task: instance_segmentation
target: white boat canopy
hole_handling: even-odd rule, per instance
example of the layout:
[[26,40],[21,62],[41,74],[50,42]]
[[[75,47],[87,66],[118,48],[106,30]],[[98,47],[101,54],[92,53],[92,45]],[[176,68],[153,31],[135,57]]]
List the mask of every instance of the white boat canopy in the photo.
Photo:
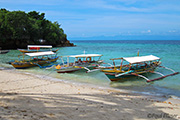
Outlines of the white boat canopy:
[[82,58],[91,57],[98,57],[99,55],[99,57],[103,55],[101,54],[81,54],[79,55],[71,55],[67,57],[71,57],[78,58],[80,57]]
[[28,48],[32,47],[36,47],[39,48],[37,47],[42,48],[52,48],[52,46],[50,45],[28,45]]
[[31,57],[38,56],[40,56],[51,55],[55,54],[55,53],[51,51],[46,51],[48,52],[41,52],[29,53],[24,53],[27,55]]
[[150,55],[146,56],[142,56],[132,57],[128,57],[122,58],[132,64],[143,62],[151,61],[156,60],[160,60],[160,58],[153,55]]

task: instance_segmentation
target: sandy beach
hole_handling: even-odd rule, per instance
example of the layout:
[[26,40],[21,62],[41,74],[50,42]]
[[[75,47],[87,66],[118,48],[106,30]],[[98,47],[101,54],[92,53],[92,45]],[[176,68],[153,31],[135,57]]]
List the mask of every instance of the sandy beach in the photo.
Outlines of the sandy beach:
[[180,100],[176,100],[172,98],[168,98],[164,97],[163,100],[158,100],[160,99],[154,97],[135,94],[130,93],[123,91],[115,89],[107,88],[101,88],[95,87],[88,85],[68,83],[61,81],[57,81],[49,80],[44,78],[40,78],[34,75],[22,73],[14,70],[0,70],[0,120],[155,120],[153,119],[162,120],[180,120]]

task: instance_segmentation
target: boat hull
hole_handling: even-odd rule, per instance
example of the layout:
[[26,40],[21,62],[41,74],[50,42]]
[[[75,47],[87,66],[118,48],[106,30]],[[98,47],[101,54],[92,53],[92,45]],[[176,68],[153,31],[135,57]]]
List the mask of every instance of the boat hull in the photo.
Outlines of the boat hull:
[[127,74],[122,76],[116,77],[115,75],[117,74],[113,73],[105,73],[106,76],[112,81],[124,81],[129,79],[133,77],[135,77],[135,75],[129,74]]
[[0,54],[5,54],[9,52],[9,50],[0,50]]
[[[102,70],[108,78],[112,81],[119,81],[124,80],[122,81],[127,80],[131,77],[134,77],[140,74],[142,74],[147,73],[151,71],[152,73],[156,68],[157,67],[152,67],[150,68],[145,70],[143,69],[136,70],[130,73],[126,74],[124,74],[126,72],[119,72],[112,69],[110,70]],[[115,76],[119,74],[123,74],[124,75],[121,75],[117,77],[118,76]]]
[[80,68],[67,67],[59,69],[58,68],[57,73],[70,73],[80,70]]
[[95,68],[96,67],[98,66],[96,64],[92,65],[87,65],[83,64],[85,65],[75,66],[62,67],[59,69],[57,69],[57,73],[70,73],[81,70],[81,71],[85,71],[87,70],[83,67],[85,67],[91,70]]
[[34,67],[39,65],[43,65],[48,63],[55,62],[57,61],[58,57],[53,58],[55,59],[44,60],[33,62],[15,62],[11,63],[12,66],[17,69],[23,69],[31,67]]

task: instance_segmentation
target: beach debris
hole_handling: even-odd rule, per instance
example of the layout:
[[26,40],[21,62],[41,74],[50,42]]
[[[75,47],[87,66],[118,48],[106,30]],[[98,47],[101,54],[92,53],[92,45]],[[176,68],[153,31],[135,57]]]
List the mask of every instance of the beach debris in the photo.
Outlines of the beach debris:
[[52,117],[56,114],[51,113],[47,114]]
[[21,112],[28,112],[25,110],[21,110]]
[[10,107],[6,106],[2,106],[5,108],[3,109],[8,109]]

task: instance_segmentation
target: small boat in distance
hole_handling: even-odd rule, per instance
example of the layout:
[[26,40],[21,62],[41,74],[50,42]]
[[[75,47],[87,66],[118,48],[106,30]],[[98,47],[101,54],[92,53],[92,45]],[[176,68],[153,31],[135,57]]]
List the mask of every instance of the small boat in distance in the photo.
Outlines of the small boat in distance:
[[[40,66],[46,64],[54,62],[56,62],[59,57],[58,56],[57,57],[55,53],[51,51],[46,51],[48,52],[43,52],[29,53],[25,53],[19,56],[18,57],[22,56],[23,58],[19,60],[15,60],[15,61],[11,63],[12,66],[17,69],[21,69],[37,66],[42,67]],[[25,57],[27,57],[30,59],[25,59]]]
[[[134,76],[138,76],[142,78],[146,79],[147,82],[149,82],[165,78],[166,77],[178,74],[180,72],[175,72],[175,71],[171,69],[166,67],[160,66],[161,62],[160,63],[160,58],[153,55],[149,55],[147,56],[126,57],[118,58],[109,59],[113,61],[113,67],[105,67],[109,69],[102,69],[101,71],[105,73],[105,74],[111,81],[115,81],[126,80],[130,77]],[[163,74],[159,72],[155,72],[155,70],[157,67],[161,67],[172,71],[174,73],[167,75],[163,75]],[[160,75],[162,76],[151,80],[146,77],[142,75],[144,73],[155,73]],[[115,64],[115,60],[121,60],[121,62],[119,66],[116,66]]]
[[1,50],[2,48],[0,46],[0,54],[5,54],[9,52],[11,50]]
[[9,50],[0,50],[0,54],[5,54],[9,52]]
[[53,49],[51,45],[29,45],[28,44],[27,49],[18,49],[20,52],[25,53],[39,52],[43,52],[48,51],[56,52],[60,49]]
[[[79,55],[74,55],[66,56],[61,56],[62,63],[57,65],[56,67],[57,73],[69,73],[74,72],[80,70],[86,70],[86,72],[90,72],[95,71],[100,69],[94,69],[94,68],[99,66],[102,62],[103,64],[103,60],[100,60],[102,55],[100,54],[81,54]],[[64,59],[64,57],[68,60],[65,63],[64,61],[63,57]],[[70,58],[73,58],[73,62],[70,62]]]

